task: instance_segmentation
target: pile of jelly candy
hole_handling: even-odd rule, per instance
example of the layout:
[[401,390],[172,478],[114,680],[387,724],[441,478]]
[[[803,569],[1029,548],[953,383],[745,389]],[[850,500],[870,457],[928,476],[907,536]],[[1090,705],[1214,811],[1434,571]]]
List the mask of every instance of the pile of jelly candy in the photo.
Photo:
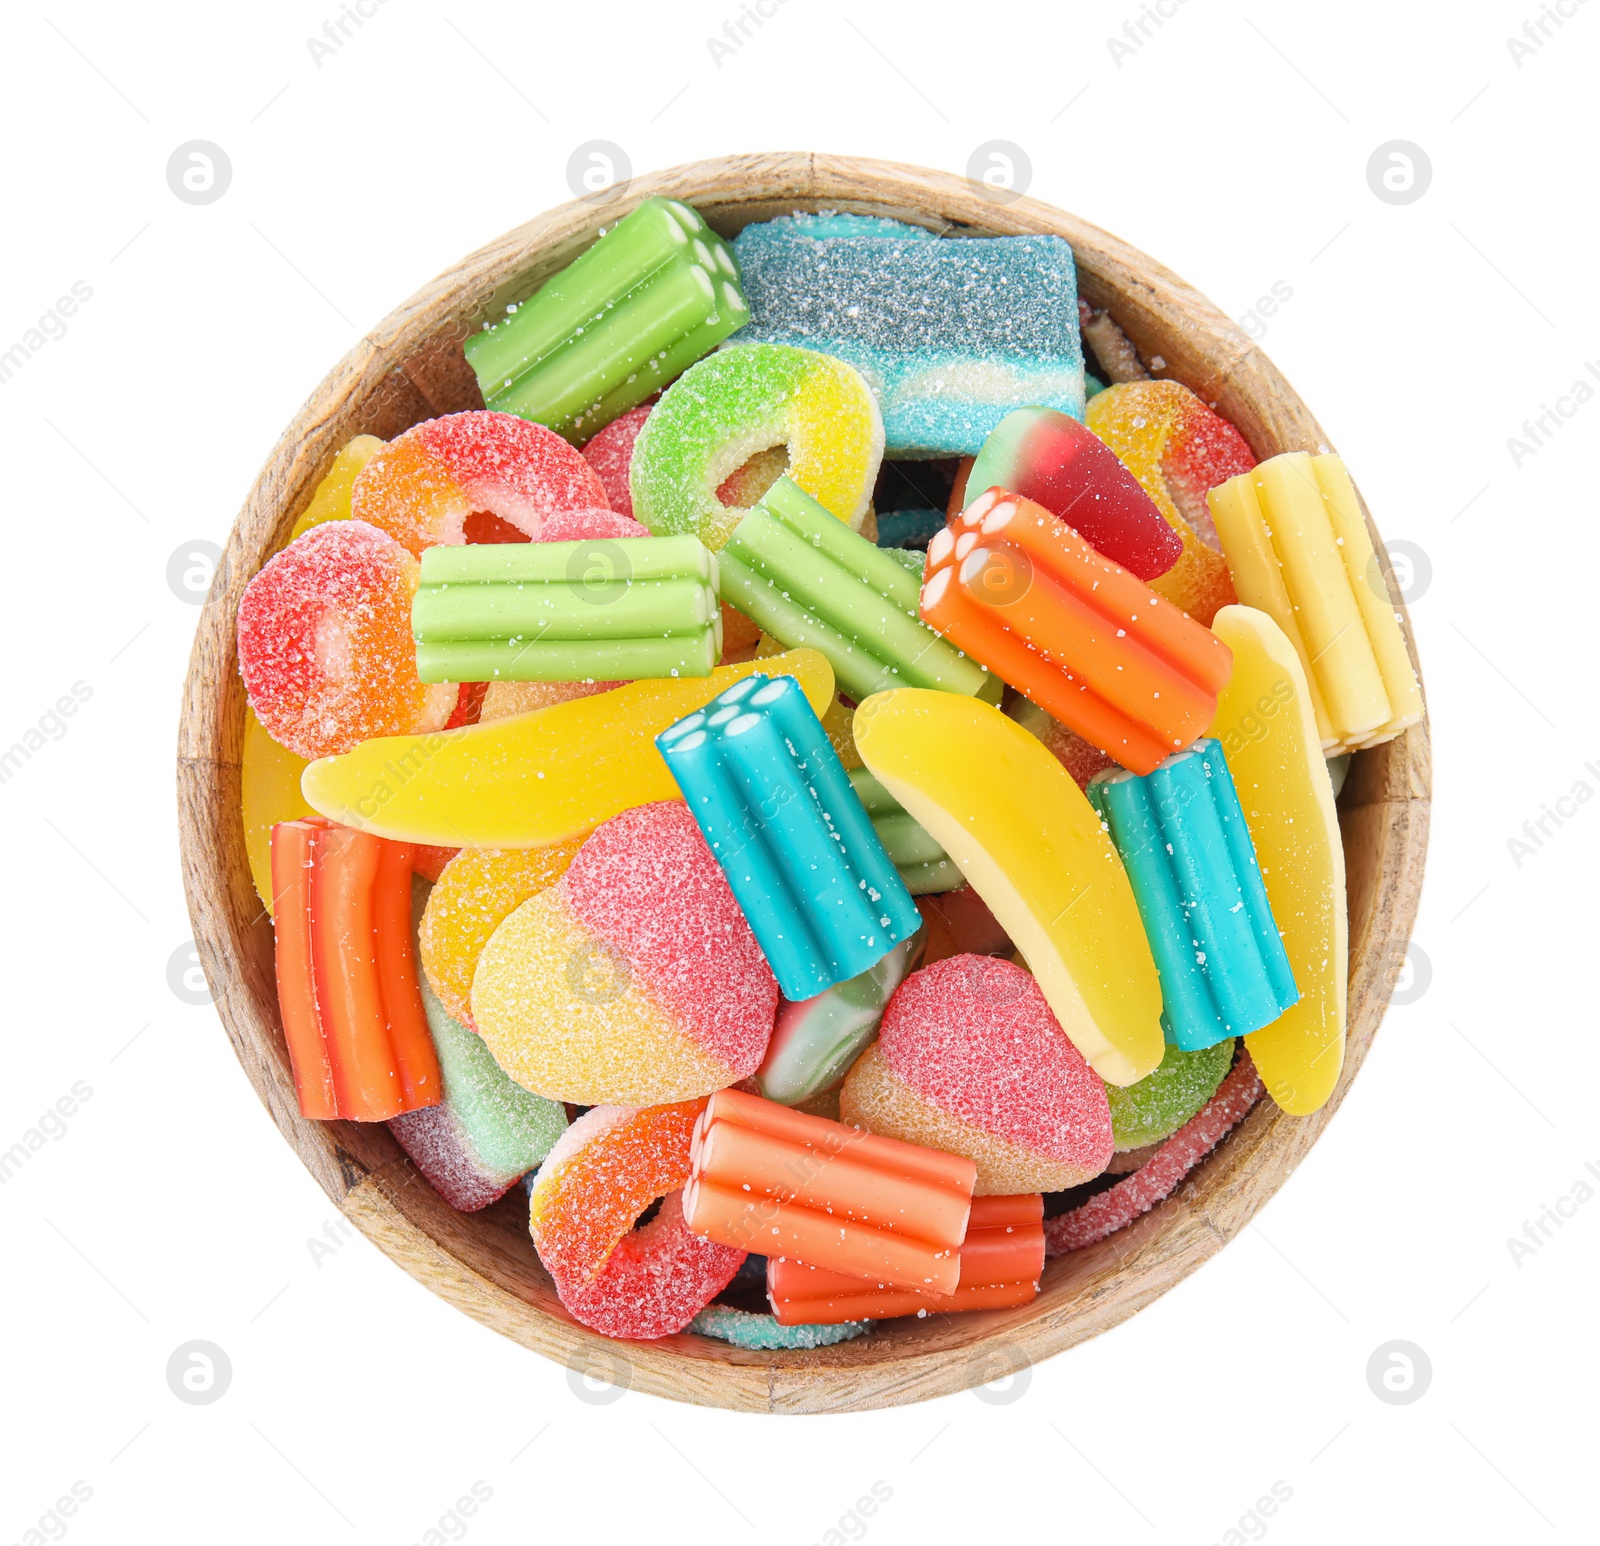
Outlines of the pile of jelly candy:
[[1264,1094],[1289,1114],[1314,1112],[1332,1095],[1343,1060],[1348,943],[1336,786],[1347,757],[1419,722],[1422,697],[1351,480],[1335,454],[1256,456],[1237,430],[1180,382],[1148,379],[1127,339],[1086,356],[1071,248],[1055,236],[946,240],[893,220],[803,212],[748,227],[730,244],[683,202],[650,198],[464,345],[486,405],[343,447],[285,545],[250,581],[238,614],[239,665],[248,694],[242,815],[254,881],[274,915],[281,1022],[305,1118],[385,1123],[446,1207],[526,1209],[532,1245],[572,1317],[615,1338],[715,1335],[753,1349],[822,1347],[894,1318],[1016,1308],[1036,1297],[1047,1257],[1084,1249],[1157,1207]]

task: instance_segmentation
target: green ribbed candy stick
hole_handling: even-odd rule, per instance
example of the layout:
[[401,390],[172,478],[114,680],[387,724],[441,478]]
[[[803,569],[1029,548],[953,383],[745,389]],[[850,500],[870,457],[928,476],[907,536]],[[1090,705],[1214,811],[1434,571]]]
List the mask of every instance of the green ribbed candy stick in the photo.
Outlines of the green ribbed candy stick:
[[937,689],[977,696],[991,683],[987,673],[919,619],[919,582],[904,564],[850,529],[790,479],[783,476],[737,526],[720,555],[721,596],[787,647],[813,647],[829,658],[841,691],[858,700],[895,687]]
[[426,549],[412,613],[419,677],[425,681],[557,681],[618,680],[710,674],[722,649],[715,560],[696,537],[673,536],[520,544],[441,546]]
[[966,884],[963,875],[934,838],[898,802],[869,770],[859,767],[849,772],[849,779],[889,857],[912,896],[938,893],[957,889]]
[[732,251],[690,207],[674,200],[648,199],[571,264],[494,325],[469,338],[463,347],[490,408],[534,420],[580,442],[643,400],[743,325],[749,316]]

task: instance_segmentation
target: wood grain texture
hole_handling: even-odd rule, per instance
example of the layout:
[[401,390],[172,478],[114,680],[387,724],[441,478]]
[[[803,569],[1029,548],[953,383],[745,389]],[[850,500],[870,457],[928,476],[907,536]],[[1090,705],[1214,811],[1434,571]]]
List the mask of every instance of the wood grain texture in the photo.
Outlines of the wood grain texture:
[[752,1354],[689,1333],[651,1343],[617,1343],[577,1326],[561,1307],[529,1241],[520,1190],[478,1215],[457,1214],[436,1198],[383,1126],[305,1121],[299,1114],[274,994],[271,927],[249,881],[238,797],[244,703],[233,640],[242,588],[284,540],[339,447],[359,432],[391,437],[425,417],[483,405],[460,341],[509,302],[523,298],[643,198],[665,194],[692,201],[724,235],[789,210],[827,208],[905,218],[947,235],[1058,234],[1073,243],[1082,295],[1121,326],[1152,375],[1185,382],[1237,425],[1258,455],[1329,448],[1317,421],[1262,352],[1227,317],[1169,271],[1108,233],[1025,197],[1001,204],[960,176],[879,162],[792,152],[722,158],[643,176],[604,203],[574,202],[545,213],[473,254],[404,303],[335,366],[275,445],[235,524],[197,633],[184,690],[177,773],[183,867],[195,941],[224,1025],[250,1081],[297,1155],[348,1217],[409,1273],[467,1314],[542,1355],[664,1397],[755,1412],[832,1412],[877,1408],[961,1390],[1063,1350],[1126,1320],[1218,1252],[1282,1184],[1332,1119],[1380,1024],[1416,914],[1427,841],[1432,757],[1425,725],[1355,758],[1340,805],[1349,880],[1351,951],[1349,1043],[1343,1075],[1329,1104],[1311,1118],[1288,1118],[1264,1100],[1170,1199],[1120,1234],[1047,1264],[1040,1299],[1022,1309],[894,1322],[857,1341],[808,1352]]

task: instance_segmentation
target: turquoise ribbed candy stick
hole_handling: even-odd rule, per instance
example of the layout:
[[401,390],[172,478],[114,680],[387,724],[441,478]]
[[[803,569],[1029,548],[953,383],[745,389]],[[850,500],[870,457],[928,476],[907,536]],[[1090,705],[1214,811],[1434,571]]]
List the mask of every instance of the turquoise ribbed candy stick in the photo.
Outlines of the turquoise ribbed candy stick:
[[507,309],[506,317],[465,340],[464,350],[490,408],[518,414],[581,440],[640,402],[744,324],[748,313],[733,252],[690,207],[674,200],[652,199],[643,203],[525,301]]
[[829,659],[841,689],[857,700],[897,687],[929,688],[978,695],[990,681],[987,673],[920,620],[918,582],[905,564],[851,530],[787,477],[782,477],[735,529],[721,553],[721,590],[724,599],[788,647],[815,647]]
[[1166,1038],[1182,1050],[1193,1051],[1264,1027],[1297,1001],[1299,996],[1271,910],[1234,786],[1218,742],[1203,739],[1141,778],[1122,771],[1100,774],[1089,784],[1088,795],[1106,823],[1129,876],[1161,978]]
[[716,591],[716,561],[695,537],[646,537],[551,543],[442,546],[426,549],[411,612],[419,675],[423,681],[564,680],[617,680],[710,674],[721,650],[721,613]]
[[656,743],[742,908],[786,998],[801,1001],[867,970],[922,924],[920,916],[816,717],[793,678],[752,675],[660,735]]

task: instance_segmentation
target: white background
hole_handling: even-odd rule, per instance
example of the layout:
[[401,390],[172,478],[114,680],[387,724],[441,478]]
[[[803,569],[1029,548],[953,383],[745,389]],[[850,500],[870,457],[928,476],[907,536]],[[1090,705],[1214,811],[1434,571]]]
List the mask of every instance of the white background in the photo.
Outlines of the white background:
[[[1136,2],[963,8],[791,1],[719,67],[708,48],[734,0],[542,7],[390,0],[319,69],[305,43],[335,11],[321,4],[50,7],[5,22],[2,349],[81,279],[94,297],[0,389],[6,561],[0,744],[18,738],[79,680],[93,697],[0,792],[10,876],[5,933],[10,990],[0,1149],[81,1079],[93,1095],[0,1192],[5,1241],[0,1543],[18,1541],[76,1480],[93,1495],[65,1525],[75,1541],[419,1542],[475,1480],[493,1489],[466,1538],[820,1542],[876,1480],[893,1495],[863,1526],[874,1543],[987,1537],[1214,1543],[1262,1533],[1275,1541],[1591,1539],[1598,1198],[1518,1264],[1506,1242],[1600,1162],[1592,976],[1600,802],[1585,805],[1518,867],[1507,840],[1580,779],[1596,790],[1593,403],[1517,467],[1506,442],[1600,358],[1594,287],[1597,3],[1517,63],[1507,45],[1535,2],[1441,6],[1187,3],[1118,65],[1107,46]],[[1122,234],[1241,317],[1277,281],[1293,290],[1264,341],[1343,451],[1387,535],[1421,549],[1432,578],[1412,599],[1432,712],[1438,797],[1418,939],[1432,979],[1409,978],[1335,1124],[1287,1186],[1223,1255],[1122,1328],[1034,1370],[1026,1388],[847,1418],[765,1419],[684,1408],[631,1392],[608,1406],[579,1399],[566,1374],[437,1301],[358,1236],[318,1262],[306,1244],[335,1213],[260,1108],[211,1011],[170,991],[167,963],[189,936],[176,859],[172,759],[180,683],[198,610],[167,585],[168,558],[191,538],[220,541],[276,435],[330,365],[419,284],[493,236],[567,197],[568,154],[591,138],[617,142],[638,172],[723,152],[786,148],[861,153],[961,171],[982,141],[1015,141],[1032,161],[1032,193]],[[167,157],[191,138],[223,145],[234,169],[224,198],[193,208],[168,191]],[[212,1406],[175,1400],[163,1372],[174,1348],[200,1337],[227,1350],[233,1382]],[[1425,196],[1396,208],[1369,190],[1368,156],[1396,137],[1423,146],[1434,170]],[[1368,1355],[1398,1337],[1426,1350],[1432,1385],[1413,1405],[1385,1405],[1367,1386]],[[1246,1517],[1275,1481],[1293,1494],[1271,1518]]]

